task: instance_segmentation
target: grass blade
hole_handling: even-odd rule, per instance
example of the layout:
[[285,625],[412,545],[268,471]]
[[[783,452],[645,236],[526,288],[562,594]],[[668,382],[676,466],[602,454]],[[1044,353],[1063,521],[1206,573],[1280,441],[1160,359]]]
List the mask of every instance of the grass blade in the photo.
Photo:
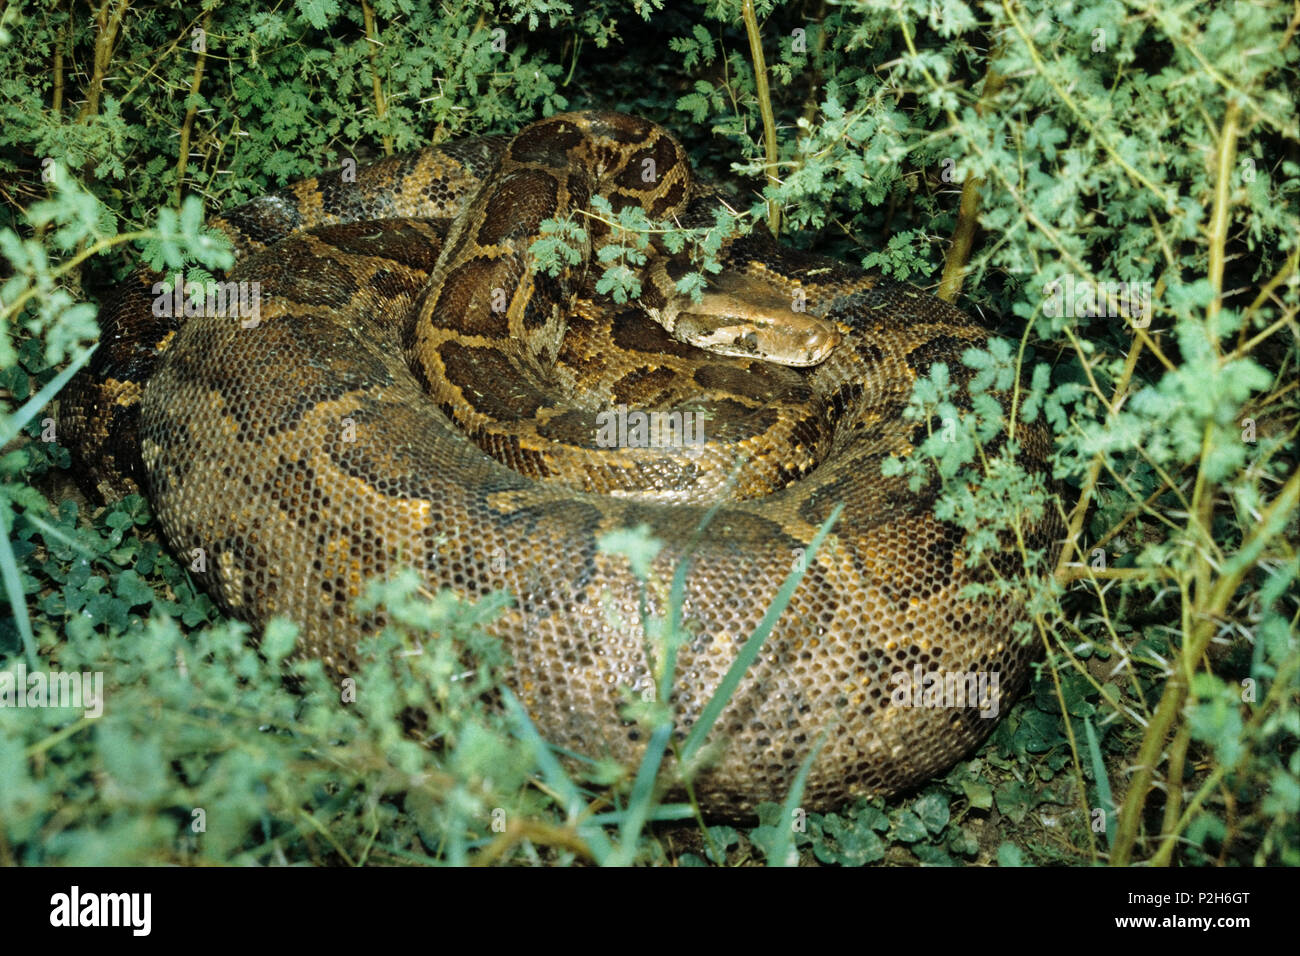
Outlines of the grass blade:
[[1116,822],[1116,810],[1113,797],[1105,767],[1100,750],[1098,737],[1089,719],[1084,717],[1084,726],[1086,741],[1097,790],[1098,802],[1104,813],[1106,822],[1105,835],[1108,846],[1112,846],[1115,834]]
[[828,729],[822,732],[807,756],[801,765],[781,810],[781,817],[776,828],[776,836],[768,854],[767,860],[770,867],[786,867],[797,866],[797,854],[791,859],[793,847],[793,827],[790,822],[795,810],[801,802],[808,775],[812,765],[824,746],[829,733]]
[[34,670],[39,666],[37,657],[34,637],[27,611],[25,595],[22,586],[21,577],[10,541],[10,527],[15,517],[6,502],[0,508],[0,524],[4,525],[3,541],[0,545],[0,575],[3,579],[4,588],[12,609],[17,627],[22,639],[28,668]]
[[630,865],[636,854],[636,842],[650,814],[658,772],[673,731],[673,725],[670,719],[654,729],[641,762],[620,830],[620,843],[618,851],[610,861],[611,865]]
[[42,408],[60,391],[80,368],[85,365],[97,346],[76,357],[70,364],[11,416],[0,420],[0,446],[4,445],[14,438],[27,423]]
[[[564,770],[514,694],[507,688],[502,688],[501,692],[507,710],[515,724],[516,735],[529,746],[547,784],[560,797],[568,818],[575,821],[585,805],[578,788]],[[613,849],[603,831],[597,826],[592,826],[588,820],[577,828],[597,862],[603,865],[612,855]]]
[[[0,549],[0,576],[3,580],[4,589],[12,609],[17,628],[22,639],[29,668],[38,667],[35,642],[22,585],[21,574],[13,551],[10,537],[17,516],[6,503],[0,510],[0,524],[4,525],[4,537]],[[96,349],[92,348],[79,356],[12,415],[0,420],[0,446],[7,444],[62,388],[89,359]]]
[[823,540],[842,512],[844,504],[837,505],[815,535],[800,566],[790,572],[756,629],[746,642],[737,657],[691,729],[682,749],[682,763],[688,763],[703,745],[710,731],[734,693],[745,672],[757,656],[779,617],[784,613],[807,568],[812,563]]

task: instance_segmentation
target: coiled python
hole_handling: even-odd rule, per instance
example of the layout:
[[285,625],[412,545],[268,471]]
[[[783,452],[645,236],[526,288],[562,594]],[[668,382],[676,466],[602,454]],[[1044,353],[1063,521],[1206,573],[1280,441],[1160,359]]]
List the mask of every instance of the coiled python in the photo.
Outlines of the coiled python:
[[[934,485],[915,493],[880,469],[886,457],[908,454],[928,426],[902,418],[915,379],[941,360],[963,384],[962,350],[984,342],[987,333],[957,309],[917,289],[752,237],[733,241],[701,304],[674,290],[689,261],[660,249],[643,269],[640,302],[621,306],[593,291],[594,272],[581,263],[556,276],[534,270],[529,250],[544,220],[575,216],[588,228],[587,259],[611,234],[601,216],[582,216],[594,196],[686,223],[706,221],[717,198],[692,178],[683,149],[659,126],[617,113],[567,113],[532,123],[514,136],[473,139],[307,181],[233,209],[217,220],[240,254],[227,282],[259,283],[255,314],[227,306],[182,319],[143,272],[126,283],[102,311],[103,346],[65,394],[61,419],[79,470],[103,497],[146,489],[168,541],[180,555],[206,554],[202,583],[229,614],[258,624],[279,613],[299,623],[303,650],[346,672],[357,637],[379,625],[351,607],[367,578],[407,566],[469,598],[504,587],[516,600],[494,627],[513,659],[510,683],[548,741],[588,755],[637,762],[647,742],[622,713],[628,694],[655,686],[661,646],[643,632],[638,601],[644,592],[650,618],[667,616],[667,581],[689,556],[673,700],[679,737],[688,730],[833,508],[844,510],[711,734],[717,756],[696,782],[697,797],[709,812],[747,815],[760,801],[780,801],[821,736],[802,805],[827,808],[860,793],[895,793],[968,753],[992,729],[991,711],[1023,682],[1031,652],[1010,637],[1020,611],[1007,603],[963,601],[965,531],[933,517]],[[641,526],[662,544],[643,589],[626,556],[599,547],[603,533]],[[931,675],[997,675],[992,703],[985,687],[967,701],[922,695]],[[1049,447],[1042,431],[1020,425],[1023,459],[1040,467]],[[1055,527],[1047,519],[1029,532],[1029,547],[1049,547]]]

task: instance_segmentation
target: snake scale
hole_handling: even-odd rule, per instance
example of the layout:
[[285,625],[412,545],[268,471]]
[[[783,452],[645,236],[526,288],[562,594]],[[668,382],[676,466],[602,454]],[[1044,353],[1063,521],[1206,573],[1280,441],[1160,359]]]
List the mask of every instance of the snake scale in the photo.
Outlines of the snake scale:
[[[959,310],[912,287],[754,236],[732,241],[702,303],[692,303],[672,286],[690,262],[661,249],[644,268],[640,301],[621,305],[597,291],[585,260],[555,276],[534,269],[529,250],[545,220],[588,211],[594,196],[686,224],[708,220],[717,194],[693,178],[685,152],[663,128],[624,114],[582,111],[536,121],[514,135],[465,140],[302,182],[229,211],[215,223],[231,238],[239,259],[226,279],[260,284],[256,322],[219,308],[188,317],[157,315],[156,276],[137,272],[101,309],[102,348],[64,393],[60,420],[82,482],[100,499],[144,490],[174,551],[207,554],[201,582],[228,614],[257,624],[283,614],[300,625],[300,649],[344,673],[355,664],[354,641],[382,622],[352,607],[367,578],[406,566],[470,599],[504,587],[515,601],[493,627],[512,660],[506,677],[544,736],[559,747],[634,764],[647,746],[642,730],[624,717],[627,695],[655,685],[657,644],[643,632],[641,594],[652,619],[667,615],[667,581],[688,560],[673,700],[681,740],[837,504],[844,510],[712,731],[713,759],[694,784],[706,812],[745,816],[763,801],[781,801],[816,745],[802,805],[828,809],[858,794],[896,792],[929,777],[971,750],[992,728],[986,700],[941,707],[898,689],[902,674],[996,674],[1003,699],[1023,683],[1032,653],[1010,637],[1022,610],[1006,601],[963,601],[965,530],[933,517],[934,483],[917,492],[881,471],[885,458],[908,454],[929,426],[903,418],[914,380],[942,360],[960,385],[969,375],[959,356],[989,333]],[[661,447],[631,425],[612,442],[598,440],[602,411],[689,412],[704,438]],[[626,556],[600,548],[602,534],[642,526],[661,544],[643,589]],[[1050,446],[1038,427],[1018,425],[1023,460],[1041,468]],[[610,237],[609,225],[589,215],[586,260]],[[1029,530],[1028,547],[1050,548],[1055,529],[1049,518]]]

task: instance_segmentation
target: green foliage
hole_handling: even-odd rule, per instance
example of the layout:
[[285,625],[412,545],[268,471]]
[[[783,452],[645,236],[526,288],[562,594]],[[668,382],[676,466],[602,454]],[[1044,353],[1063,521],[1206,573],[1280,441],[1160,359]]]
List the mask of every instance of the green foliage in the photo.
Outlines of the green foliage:
[[[652,250],[673,257],[690,266],[675,283],[677,291],[699,302],[707,282],[707,275],[722,271],[720,257],[725,243],[744,232],[741,220],[724,207],[716,209],[712,225],[687,228],[668,221],[656,225],[638,206],[629,206],[615,213],[606,198],[595,194],[585,215],[605,227],[605,234],[595,245],[592,269],[601,268],[600,275],[594,285],[594,290],[620,304],[639,298],[642,287],[642,271]],[[555,277],[584,261],[590,233],[570,216],[560,220],[546,219],[540,225],[541,236],[529,248],[535,270]]]
[[[61,671],[100,670],[106,680],[104,717],[92,719],[60,709],[0,709],[0,761],[7,771],[0,799],[10,861],[29,864],[230,863],[274,862],[289,857],[345,863],[457,860],[493,841],[495,822],[533,814],[543,799],[527,785],[535,766],[529,748],[506,732],[504,716],[481,702],[500,657],[480,631],[501,602],[467,607],[448,594],[422,599],[411,577],[376,590],[396,622],[368,646],[367,665],[344,678],[326,673],[318,662],[290,664],[294,689],[281,683],[282,662],[296,637],[290,625],[269,626],[258,653],[250,646],[248,628],[232,623],[183,632],[174,618],[161,615],[120,626],[109,614],[81,634],[69,629],[53,650]],[[421,732],[443,743],[436,753],[403,731],[401,714],[406,709],[429,718]],[[424,645],[411,640],[414,627],[439,627],[445,639]],[[147,604],[154,592],[137,580],[124,605]]]
[[[811,21],[805,4],[758,3],[770,92],[763,102],[736,2],[506,0],[445,6],[375,0],[369,28],[361,5],[309,0],[269,9],[239,1],[194,6],[109,1],[90,16],[69,4],[9,3],[0,22],[0,436],[0,574],[13,613],[0,618],[0,659],[106,673],[113,710],[99,719],[53,709],[0,712],[0,862],[463,862],[666,861],[657,835],[688,828],[701,842],[680,864],[819,863],[1300,863],[1300,673],[1296,471],[1300,200],[1293,8],[1280,0],[1202,7],[1133,0],[970,4],[961,0],[849,0]],[[602,290],[620,301],[637,296],[641,261],[654,244],[692,259],[679,291],[699,296],[724,241],[780,205],[785,240],[926,285],[946,266],[954,233],[978,225],[968,258],[957,256],[966,310],[982,312],[1002,337],[919,380],[907,413],[925,434],[912,454],[883,467],[938,489],[937,515],[973,530],[965,559],[992,569],[983,591],[1025,602],[1028,638],[1045,649],[1042,670],[978,756],[916,796],[800,818],[796,792],[749,831],[689,822],[691,808],[658,806],[652,769],[666,751],[677,621],[658,622],[656,700],[628,699],[655,742],[653,761],[637,769],[559,762],[516,708],[482,705],[500,658],[480,632],[497,599],[473,606],[393,580],[371,595],[392,617],[346,706],[334,677],[282,660],[291,635],[276,625],[254,653],[244,627],[223,621],[158,539],[139,498],[97,511],[69,498],[66,452],[46,430],[60,374],[86,359],[98,294],[137,263],[219,270],[230,260],[200,221],[208,213],[339,163],[467,135],[511,131],[539,115],[578,106],[632,110],[671,127],[705,176],[742,185],[712,228],[689,230],[601,207],[550,226],[531,252],[554,275],[595,235]],[[1055,438],[1052,484],[1022,469],[1010,422],[1044,422]],[[1023,528],[1056,509],[1069,526],[1069,551],[1054,563],[1024,547]],[[653,546],[634,534],[604,543],[649,575]],[[1011,549],[1035,573],[1027,580],[997,574],[997,555]],[[612,784],[613,811],[582,818],[596,783]],[[769,166],[762,135],[765,109],[776,117],[776,166]],[[1104,292],[1113,283],[1145,283],[1145,301]],[[413,655],[412,632],[446,632]],[[413,711],[428,722],[412,737],[404,717]]]
[[[809,849],[815,859],[824,864],[858,866],[889,860],[910,865],[951,866],[978,857],[981,842],[975,832],[963,822],[970,806],[955,808],[952,797],[938,789],[928,789],[920,795],[889,808],[881,801],[864,802],[838,813],[808,814],[806,830],[796,834],[796,843]],[[770,806],[759,812],[766,819],[775,819]],[[760,831],[754,831],[755,841],[761,839]]]

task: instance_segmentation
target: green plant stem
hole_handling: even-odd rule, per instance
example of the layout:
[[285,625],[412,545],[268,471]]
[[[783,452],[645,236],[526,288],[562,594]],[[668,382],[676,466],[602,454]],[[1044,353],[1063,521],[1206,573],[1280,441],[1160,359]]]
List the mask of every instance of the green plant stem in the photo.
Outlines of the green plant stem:
[[[1220,764],[1216,766],[1203,782],[1197,792],[1174,824],[1163,826],[1161,845],[1151,859],[1152,866],[1168,866],[1179,834],[1183,832],[1210,793],[1218,786],[1221,780],[1248,756],[1248,750],[1244,748],[1236,763],[1231,766]],[[1269,693],[1242,729],[1241,736],[1243,740],[1250,740],[1266,718],[1280,702],[1288,687],[1300,662],[1300,655],[1292,654],[1285,665],[1279,669]]]
[[180,206],[183,196],[183,188],[185,175],[188,163],[190,138],[198,106],[197,101],[206,62],[206,38],[209,21],[209,14],[205,13],[199,27],[205,39],[197,55],[188,95],[189,105],[180,132],[174,197],[176,205]]
[[[374,12],[369,0],[361,0],[365,34],[365,40],[368,45],[368,54],[371,70],[372,87],[377,117],[381,122],[387,117],[387,103],[379,73],[379,55],[381,44],[376,35]],[[384,154],[390,157],[393,153],[393,143],[392,136],[385,133],[381,139]]]
[[1173,208],[1174,196],[1168,196],[1147,177],[1137,170],[1113,147],[1108,138],[1102,135],[1099,129],[1083,111],[1068,91],[1059,84],[1053,71],[1048,69],[1037,47],[1017,17],[1009,0],[1002,0],[1002,7],[1013,27],[1021,39],[1036,68],[1037,75],[1049,84],[1058,97],[1074,114],[1081,127],[1097,141],[1113,161],[1117,163],[1134,182],[1141,185],[1157,196],[1167,208]]
[[[1215,197],[1210,229],[1208,277],[1214,294],[1205,315],[1209,336],[1217,353],[1219,336],[1215,330],[1222,303],[1222,290],[1231,197],[1231,184],[1238,128],[1239,105],[1229,102],[1218,143]],[[1214,444],[1214,422],[1207,421],[1203,429],[1201,453],[1188,517],[1187,538],[1212,543],[1214,492],[1208,485],[1206,466]],[[1190,728],[1184,722],[1178,729],[1168,753],[1168,769],[1166,775],[1166,803],[1162,833],[1175,825],[1181,808],[1183,763],[1190,738]],[[1214,569],[1204,548],[1198,548],[1193,572],[1195,585],[1192,607],[1188,610],[1184,588],[1184,610],[1192,620],[1204,621],[1204,605],[1208,598]],[[1183,647],[1177,669],[1180,705],[1214,628],[1212,620],[1209,628],[1199,627],[1205,634],[1204,643],[1194,640]],[[1135,816],[1139,816],[1145,793],[1141,793]]]
[[53,81],[51,105],[51,111],[56,117],[62,114],[64,90],[64,44],[65,32],[60,30],[53,53]]
[[[774,115],[771,102],[765,59],[753,0],[743,0],[742,13],[749,41],[755,76],[756,93],[764,130],[766,175],[769,185],[778,186],[779,180],[776,175],[779,159]],[[768,199],[768,224],[773,236],[779,236],[781,225],[781,205],[774,199]]]
[[1045,649],[1053,684],[1053,688],[1057,703],[1060,709],[1062,724],[1065,730],[1073,764],[1080,810],[1088,836],[1091,857],[1095,860],[1097,856],[1096,840],[1091,826],[1086,825],[1090,816],[1087,801],[1087,791],[1076,737],[1061,683],[1059,673],[1053,658],[1048,626],[1040,614],[1035,614],[1035,624]]
[[115,4],[110,0],[103,0],[95,14],[96,28],[92,72],[86,92],[86,98],[77,120],[82,123],[98,113],[104,80],[110,66],[121,22],[129,5],[129,0],[120,0]]
[[[1103,466],[1104,455],[1098,452],[1090,463],[1082,491],[1070,515],[1064,543],[1055,571],[1057,579],[1065,580],[1067,565],[1072,557]],[[1140,339],[1130,348],[1124,368],[1114,389],[1108,407],[1109,416],[1113,418],[1118,412],[1137,364],[1141,349]],[[1086,357],[1080,353],[1080,359],[1086,367]]]
[[1115,846],[1112,850],[1111,865],[1126,866],[1131,858],[1152,778],[1170,729],[1180,713],[1189,685],[1186,664],[1200,660],[1213,637],[1219,620],[1244,576],[1266,543],[1281,532],[1300,499],[1300,472],[1293,475],[1267,508],[1234,557],[1214,584],[1203,607],[1194,615],[1190,636],[1181,656],[1182,666],[1176,666],[1167,683],[1140,747],[1135,774],[1127,792],[1118,823]]
[[[142,230],[125,233],[120,233],[112,237],[99,240],[76,254],[51,272],[52,278],[59,278],[73,271],[85,261],[95,255],[124,243],[154,236],[154,232],[150,230]],[[22,308],[27,301],[44,291],[42,287],[33,285],[5,306],[4,312],[0,312],[0,318],[7,320],[20,314]]]
[[[954,302],[960,294],[978,223],[981,203],[980,194],[984,181],[982,177],[969,176],[963,181],[957,220],[936,296],[948,302]],[[990,65],[986,72],[983,91],[976,107],[976,115],[983,116],[1005,83],[1003,76],[991,67],[997,56],[993,54],[989,57]]]
[[[1296,311],[1292,309],[1284,312],[1282,316],[1262,331],[1247,341],[1245,337],[1249,324],[1247,320],[1270,298],[1276,288],[1289,279],[1300,263],[1300,246],[1296,247],[1285,263],[1282,269],[1263,286],[1257,296],[1242,314],[1242,321],[1237,348],[1223,359],[1224,363],[1234,360],[1250,352],[1261,342],[1268,338],[1281,328],[1294,322]],[[1299,337],[1298,330],[1292,330]]]
[[1182,805],[1183,780],[1186,756],[1191,736],[1190,724],[1184,721],[1180,726],[1168,753],[1168,770],[1166,774],[1166,798],[1161,833],[1168,833],[1176,825]]
[[1239,105],[1234,101],[1230,101],[1227,106],[1219,143],[1214,204],[1210,227],[1209,266],[1208,276],[1214,296],[1209,305],[1207,316],[1211,332],[1210,338],[1217,350],[1218,336],[1214,333],[1215,321],[1222,306],[1223,274],[1226,261],[1226,247],[1229,211],[1231,204],[1231,184],[1238,132]]
[[1155,567],[1117,568],[1094,569],[1088,566],[1073,566],[1056,574],[1056,580],[1062,584],[1084,579],[1149,581],[1156,581],[1177,577],[1169,568]]

